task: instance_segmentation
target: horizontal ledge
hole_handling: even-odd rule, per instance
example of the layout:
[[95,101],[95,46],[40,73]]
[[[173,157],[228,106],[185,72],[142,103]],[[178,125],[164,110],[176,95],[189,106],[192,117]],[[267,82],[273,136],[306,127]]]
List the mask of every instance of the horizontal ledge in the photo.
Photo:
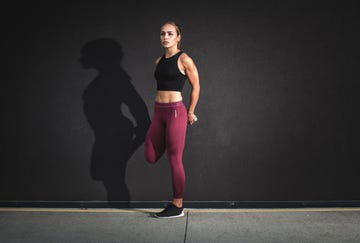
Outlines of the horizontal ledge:
[[[304,212],[308,213],[313,212],[360,212],[360,207],[353,208],[355,207],[350,208],[328,207],[326,208],[287,208],[249,209],[238,209],[232,208],[224,209],[226,208],[221,209],[207,208],[208,209],[192,208],[184,208],[185,212],[190,213],[293,213]],[[148,208],[119,209],[103,208],[85,208],[81,209],[77,208],[40,208],[38,207],[34,208],[24,207],[0,207],[0,212],[26,212],[49,213],[154,213],[160,209]]]
[[[346,207],[360,207],[360,200],[334,201],[332,201],[184,201],[184,208],[195,208],[204,209],[208,208],[219,209],[264,208],[320,208],[335,207],[339,208]],[[104,201],[36,201],[14,200],[0,200],[0,207],[10,207],[33,208],[39,207],[40,208],[81,208],[79,209],[89,208],[161,208],[170,202],[168,201],[132,201],[128,202],[124,201],[110,201],[112,202]]]

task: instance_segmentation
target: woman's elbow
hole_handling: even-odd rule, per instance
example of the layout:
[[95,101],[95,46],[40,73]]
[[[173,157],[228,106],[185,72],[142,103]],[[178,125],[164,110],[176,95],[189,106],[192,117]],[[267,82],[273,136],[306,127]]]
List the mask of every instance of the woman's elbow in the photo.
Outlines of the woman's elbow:
[[192,87],[193,91],[200,92],[200,84],[196,84],[192,85]]

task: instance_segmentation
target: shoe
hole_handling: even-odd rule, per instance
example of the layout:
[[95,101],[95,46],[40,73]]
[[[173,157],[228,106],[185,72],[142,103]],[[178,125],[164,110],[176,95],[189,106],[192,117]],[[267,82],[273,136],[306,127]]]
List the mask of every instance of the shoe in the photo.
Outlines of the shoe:
[[177,207],[172,203],[167,206],[166,206],[164,210],[158,213],[156,213],[153,215],[157,218],[173,218],[180,217],[184,216],[183,208],[182,207],[180,208]]

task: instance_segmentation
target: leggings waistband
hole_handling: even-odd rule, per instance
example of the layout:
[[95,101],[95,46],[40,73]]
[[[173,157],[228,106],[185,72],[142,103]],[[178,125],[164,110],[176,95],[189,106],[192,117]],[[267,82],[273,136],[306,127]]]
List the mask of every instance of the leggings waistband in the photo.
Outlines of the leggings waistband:
[[155,100],[155,107],[158,108],[164,108],[175,107],[182,106],[184,105],[183,101],[171,102],[167,103],[163,103],[157,102]]

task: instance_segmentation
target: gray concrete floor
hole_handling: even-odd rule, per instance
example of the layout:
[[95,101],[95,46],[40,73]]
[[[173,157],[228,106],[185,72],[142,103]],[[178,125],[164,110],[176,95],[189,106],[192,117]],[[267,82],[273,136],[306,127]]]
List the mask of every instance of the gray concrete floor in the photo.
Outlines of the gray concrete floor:
[[53,243],[59,242],[63,243],[96,242],[102,243],[113,242],[288,242],[360,242],[360,208],[326,208],[284,209],[186,209],[186,217],[171,219],[155,219],[150,213],[159,211],[159,209],[66,209],[12,208],[0,208],[0,243],[20,242]]

